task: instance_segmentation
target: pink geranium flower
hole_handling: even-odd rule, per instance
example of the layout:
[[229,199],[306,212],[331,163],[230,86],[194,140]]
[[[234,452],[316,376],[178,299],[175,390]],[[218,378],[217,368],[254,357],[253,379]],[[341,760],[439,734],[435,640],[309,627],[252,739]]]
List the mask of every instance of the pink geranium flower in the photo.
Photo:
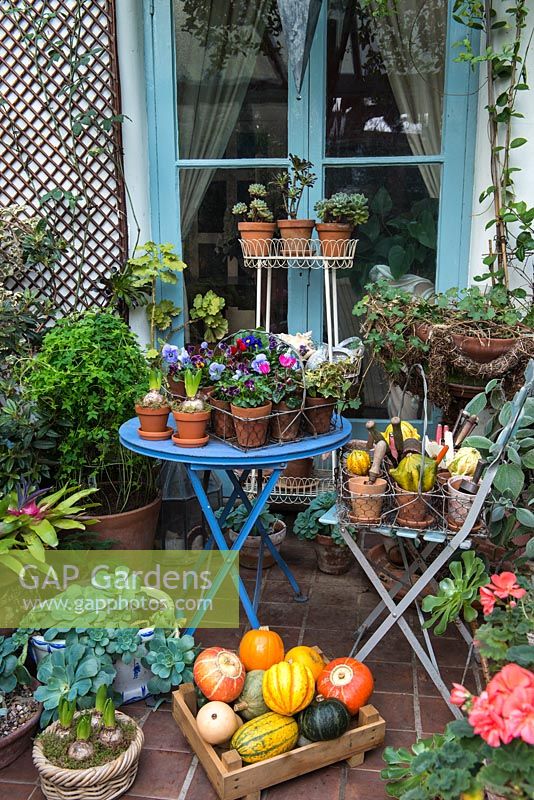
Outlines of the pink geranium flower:
[[504,708],[506,723],[509,732],[513,738],[520,738],[530,745],[534,745],[534,688],[529,688],[519,687],[513,692],[505,703]]
[[511,572],[503,572],[500,574],[495,574],[491,577],[491,581],[488,588],[499,598],[504,600],[511,596],[517,599],[522,597],[526,594],[526,590],[522,588],[518,585],[516,575]]
[[297,364],[297,359],[293,356],[288,353],[282,353],[279,357],[279,363],[284,367],[288,368],[292,368]]
[[489,616],[492,612],[495,606],[496,602],[496,598],[494,594],[488,586],[483,586],[485,587],[480,588],[480,600],[483,610],[484,616]]
[[492,747],[499,747],[501,743],[507,744],[514,738],[500,713],[500,709],[497,706],[490,698],[487,691],[483,691],[480,696],[475,698],[473,705],[469,712],[468,717],[469,722],[472,726],[475,733],[479,735]]
[[471,693],[462,685],[457,683],[453,683],[453,688],[450,695],[450,702],[455,705],[461,707],[471,698]]
[[520,688],[530,689],[534,690],[534,673],[514,663],[510,663],[504,667],[491,679],[486,688],[489,697],[494,701],[498,699],[500,695],[504,698],[511,694],[514,690]]

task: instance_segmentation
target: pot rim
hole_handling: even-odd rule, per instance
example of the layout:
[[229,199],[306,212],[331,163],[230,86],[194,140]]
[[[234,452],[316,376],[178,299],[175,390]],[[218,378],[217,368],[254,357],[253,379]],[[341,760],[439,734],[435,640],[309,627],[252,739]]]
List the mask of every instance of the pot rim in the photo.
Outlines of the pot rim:
[[[10,733],[5,736],[0,737],[0,752],[9,745],[21,738],[40,722],[39,720],[43,710],[43,704],[35,700],[37,703],[37,708],[30,718],[20,726]],[[34,680],[30,685],[35,688],[40,684]]]
[[140,511],[151,509],[162,502],[162,493],[158,491],[156,498],[148,504],[127,511],[114,514],[99,514],[92,517],[99,522],[104,520],[119,519],[119,518],[126,519],[130,515],[136,514]]

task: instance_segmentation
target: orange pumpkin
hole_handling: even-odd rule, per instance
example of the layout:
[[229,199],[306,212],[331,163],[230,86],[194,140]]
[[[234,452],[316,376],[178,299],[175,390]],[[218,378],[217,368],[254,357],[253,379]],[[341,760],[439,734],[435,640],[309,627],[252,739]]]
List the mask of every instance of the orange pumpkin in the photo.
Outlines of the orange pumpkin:
[[325,662],[319,652],[314,648],[302,645],[290,649],[286,654],[284,660],[290,663],[299,663],[309,668],[312,673],[315,681],[325,667]]
[[317,679],[317,690],[325,698],[336,698],[345,704],[351,714],[355,714],[361,707],[367,703],[373,691],[374,685],[374,680],[371,672],[367,666],[356,660],[349,657],[335,659],[326,666]]
[[211,701],[231,702],[239,696],[243,688],[245,680],[245,668],[236,653],[221,647],[210,647],[200,653],[195,662],[193,670],[194,681],[202,693]]
[[266,670],[272,666],[284,660],[284,645],[282,639],[276,632],[272,631],[267,627],[259,627],[261,628],[248,631],[243,637],[239,647],[239,656],[247,671],[256,670]]

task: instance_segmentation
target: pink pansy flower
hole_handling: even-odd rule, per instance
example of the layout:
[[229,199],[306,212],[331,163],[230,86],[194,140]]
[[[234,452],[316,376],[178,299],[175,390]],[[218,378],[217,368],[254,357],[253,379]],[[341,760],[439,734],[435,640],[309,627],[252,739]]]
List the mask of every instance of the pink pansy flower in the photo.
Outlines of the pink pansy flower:
[[491,581],[488,587],[495,595],[497,597],[504,600],[511,596],[517,599],[522,597],[526,594],[526,590],[522,588],[518,585],[516,575],[511,572],[503,572],[500,574],[495,574],[491,577]]
[[468,719],[474,730],[475,734],[479,735],[492,747],[499,747],[501,742],[507,744],[512,740],[513,736],[507,727],[503,718],[495,703],[489,697],[487,691],[483,691],[480,696],[475,698],[473,705],[469,712]]
[[453,683],[453,688],[450,695],[450,701],[451,703],[460,707],[464,705],[471,697],[471,693],[462,685],[457,683]]
[[506,722],[509,733],[515,738],[520,738],[530,745],[534,745],[534,689],[520,687],[515,690],[505,702],[504,709]]
[[261,374],[268,374],[270,371],[270,365],[268,361],[264,361],[259,364],[259,370]]
[[293,356],[288,353],[284,353],[279,356],[279,363],[284,367],[288,368],[292,368],[297,364],[297,359]]
[[31,501],[20,509],[9,508],[7,512],[15,516],[19,516],[26,515],[32,517],[37,520],[43,519],[45,515],[44,510],[40,508],[35,501]]
[[492,612],[495,606],[496,598],[492,591],[486,586],[481,588],[480,589],[480,600],[482,607],[484,616],[489,616]]

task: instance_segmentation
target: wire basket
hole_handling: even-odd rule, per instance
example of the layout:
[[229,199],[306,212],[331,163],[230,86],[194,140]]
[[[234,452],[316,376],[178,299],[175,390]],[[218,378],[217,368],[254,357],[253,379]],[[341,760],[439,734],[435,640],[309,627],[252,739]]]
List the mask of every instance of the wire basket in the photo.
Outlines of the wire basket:
[[299,238],[289,239],[267,238],[250,240],[239,239],[244,259],[244,266],[251,269],[271,268],[284,269],[322,269],[326,267],[333,269],[350,269],[353,265],[358,239],[346,239],[334,241],[321,241],[317,239]]

